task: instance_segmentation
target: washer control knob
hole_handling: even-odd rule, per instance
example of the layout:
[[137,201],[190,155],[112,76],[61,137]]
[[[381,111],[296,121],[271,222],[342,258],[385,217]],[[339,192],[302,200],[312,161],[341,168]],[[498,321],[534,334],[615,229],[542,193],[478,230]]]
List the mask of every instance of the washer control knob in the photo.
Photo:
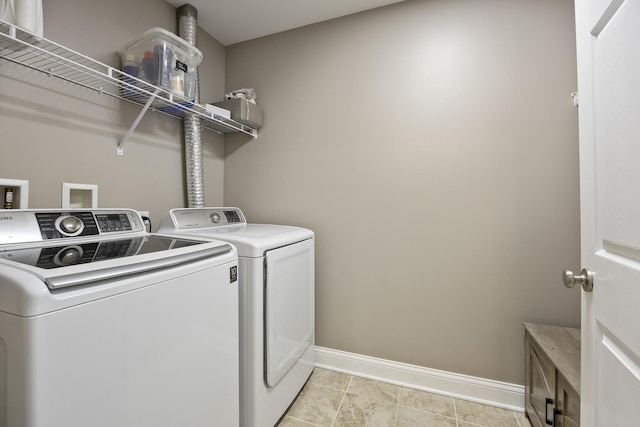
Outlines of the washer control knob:
[[210,215],[210,220],[214,223],[216,224],[220,222],[221,218],[219,213],[215,212]]
[[78,218],[74,216],[68,216],[64,218],[59,222],[60,229],[64,232],[71,234],[77,233],[83,226],[82,221]]

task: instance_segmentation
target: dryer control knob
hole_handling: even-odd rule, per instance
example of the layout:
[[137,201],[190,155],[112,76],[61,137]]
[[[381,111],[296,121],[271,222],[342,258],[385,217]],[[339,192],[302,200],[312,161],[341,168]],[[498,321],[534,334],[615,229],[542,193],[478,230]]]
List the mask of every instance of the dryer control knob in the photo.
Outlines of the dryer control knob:
[[61,230],[67,233],[73,234],[78,232],[83,226],[82,221],[78,218],[74,216],[68,216],[60,221],[59,225]]
[[221,218],[219,214],[220,213],[214,213],[210,215],[210,219],[213,223],[217,223],[216,224],[220,222]]

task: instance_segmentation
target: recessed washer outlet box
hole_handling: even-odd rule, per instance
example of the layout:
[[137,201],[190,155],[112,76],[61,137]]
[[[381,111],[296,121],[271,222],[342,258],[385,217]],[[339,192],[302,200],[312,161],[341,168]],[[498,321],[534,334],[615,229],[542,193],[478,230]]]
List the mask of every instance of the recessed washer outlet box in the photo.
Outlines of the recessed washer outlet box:
[[88,184],[67,183],[63,183],[62,188],[62,209],[79,208],[98,208],[98,185]]

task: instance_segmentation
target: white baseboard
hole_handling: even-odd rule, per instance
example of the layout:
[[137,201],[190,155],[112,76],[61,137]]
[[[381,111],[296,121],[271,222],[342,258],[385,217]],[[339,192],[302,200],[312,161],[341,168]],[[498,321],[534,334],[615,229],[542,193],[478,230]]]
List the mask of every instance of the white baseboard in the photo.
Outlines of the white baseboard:
[[524,412],[524,386],[460,374],[443,371],[367,356],[316,346],[316,366],[318,367],[415,389],[426,391],[520,412]]

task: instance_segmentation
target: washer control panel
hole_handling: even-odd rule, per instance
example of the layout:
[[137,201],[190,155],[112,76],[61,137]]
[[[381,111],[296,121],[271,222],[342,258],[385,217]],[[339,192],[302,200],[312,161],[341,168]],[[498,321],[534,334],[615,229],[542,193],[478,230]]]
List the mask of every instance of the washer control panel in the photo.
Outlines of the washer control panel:
[[43,239],[46,240],[58,238],[69,237],[98,235],[99,231],[93,215],[90,211],[81,211],[79,212],[36,212],[35,215]]
[[239,208],[223,208],[195,208],[173,209],[170,213],[163,221],[170,220],[172,228],[179,229],[210,228],[215,227],[245,225],[247,221]]
[[141,216],[135,210],[112,210],[108,209],[86,210],[78,210],[72,209],[63,211],[45,210],[40,211],[32,210],[25,210],[3,211],[0,215],[0,244],[13,244],[67,238],[119,234],[135,233],[145,231]]

